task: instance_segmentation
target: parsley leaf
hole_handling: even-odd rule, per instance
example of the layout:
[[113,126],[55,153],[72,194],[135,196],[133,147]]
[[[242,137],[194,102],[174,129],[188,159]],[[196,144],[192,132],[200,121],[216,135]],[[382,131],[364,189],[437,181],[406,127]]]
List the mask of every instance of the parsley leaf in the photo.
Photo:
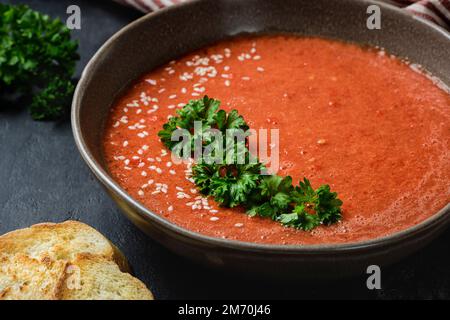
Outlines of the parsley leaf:
[[293,189],[292,184],[292,178],[288,176],[284,178],[276,175],[271,175],[269,176],[262,176],[260,185],[259,186],[259,192],[254,194],[251,203],[247,204],[248,208],[247,213],[252,216],[259,215],[265,217],[269,217],[275,220],[277,216],[287,210],[292,200],[290,194]]
[[[325,185],[321,186],[316,190],[313,189],[309,180],[304,178],[295,189],[292,193],[292,199],[294,202],[304,204],[304,210],[299,212],[299,220],[307,218],[312,221],[313,219],[306,215],[315,215],[314,221],[315,220],[317,225],[322,224],[329,225],[337,222],[342,218],[341,209],[342,201],[337,198],[337,193],[330,191],[329,185]],[[306,209],[312,212],[312,214],[308,213]]]
[[292,213],[285,214],[281,214],[278,219],[279,222],[286,226],[292,227],[306,231],[308,231],[320,225],[320,219],[318,215],[308,213],[304,205],[296,205]]
[[[213,140],[209,129],[219,129],[224,135],[227,129],[241,129],[245,131],[248,129],[248,126],[236,110],[232,110],[228,115],[224,110],[219,110],[220,105],[220,101],[205,96],[204,98],[196,100],[192,100],[181,109],[177,111],[178,116],[171,117],[167,123],[163,125],[163,130],[159,131],[158,135],[165,146],[172,150],[180,142],[176,141],[172,141],[172,133],[178,129],[185,129],[190,133],[191,145],[193,149],[196,138],[203,137],[203,146],[207,146]],[[195,132],[195,137],[193,130],[195,121],[201,121],[201,128],[200,132]]]
[[237,164],[233,165],[221,164],[209,164],[201,163],[193,166],[193,179],[203,194],[213,196],[216,201],[223,206],[232,207],[245,204],[248,200],[251,194],[257,186],[260,178],[261,164]]

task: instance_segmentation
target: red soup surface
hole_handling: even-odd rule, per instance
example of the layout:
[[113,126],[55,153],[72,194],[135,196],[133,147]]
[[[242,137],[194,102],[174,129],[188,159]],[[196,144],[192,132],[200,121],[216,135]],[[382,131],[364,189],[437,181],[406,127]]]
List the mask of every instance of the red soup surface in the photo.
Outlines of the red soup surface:
[[[385,236],[417,224],[436,213],[450,201],[450,95],[416,68],[382,51],[324,39],[287,36],[265,36],[253,38],[237,38],[200,50],[144,75],[115,102],[106,126],[104,137],[104,151],[110,172],[121,187],[151,210],[184,228],[210,236],[252,242],[278,244],[316,244],[354,242]],[[250,218],[240,209],[221,208],[211,199],[202,198],[189,178],[186,164],[175,165],[171,162],[170,151],[165,149],[157,134],[169,117],[191,99],[197,99],[206,94],[221,101],[225,110],[237,109],[253,129],[280,129],[280,175],[292,175],[295,184],[304,177],[309,177],[314,187],[328,183],[343,201],[343,218],[341,222],[328,227],[323,226],[307,232],[285,227],[268,219]]]

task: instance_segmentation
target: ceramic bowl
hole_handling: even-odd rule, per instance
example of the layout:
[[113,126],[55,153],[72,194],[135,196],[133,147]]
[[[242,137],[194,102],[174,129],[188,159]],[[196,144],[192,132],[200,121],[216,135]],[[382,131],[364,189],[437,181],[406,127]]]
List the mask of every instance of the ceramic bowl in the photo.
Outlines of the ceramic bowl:
[[213,238],[184,229],[154,213],[124,191],[109,174],[102,155],[102,133],[109,109],[118,94],[143,73],[192,51],[229,37],[245,33],[293,33],[306,36],[317,36],[354,42],[364,45],[379,46],[400,57],[405,57],[422,65],[446,84],[450,86],[450,35],[443,30],[391,6],[378,3],[382,11],[382,26],[380,30],[370,30],[366,28],[367,8],[372,2],[357,0],[196,0],[147,15],[125,27],[105,43],[88,64],[79,82],[73,102],[72,119],[74,137],[81,154],[89,167],[130,220],[149,235],[174,252],[202,263],[240,271],[280,276],[321,277],[332,277],[365,272],[367,266],[373,264],[382,265],[394,262],[424,246],[446,228],[450,221],[450,204],[425,221],[413,227],[389,236],[357,243],[289,246],[257,244]]

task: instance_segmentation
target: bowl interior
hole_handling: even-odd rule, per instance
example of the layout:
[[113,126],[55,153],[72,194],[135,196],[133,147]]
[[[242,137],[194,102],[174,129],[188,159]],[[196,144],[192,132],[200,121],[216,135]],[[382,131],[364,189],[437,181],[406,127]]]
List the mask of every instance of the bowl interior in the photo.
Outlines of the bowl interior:
[[[110,39],[99,51],[91,61],[85,70],[76,92],[73,107],[73,123],[76,140],[90,166],[103,182],[120,189],[108,175],[102,153],[102,132],[109,109],[115,98],[132,81],[145,72],[192,51],[229,37],[244,33],[293,33],[305,36],[318,36],[385,48],[388,52],[420,64],[449,87],[450,84],[450,36],[444,31],[392,7],[379,3],[382,10],[382,25],[380,30],[370,30],[366,28],[367,8],[372,2],[356,0],[284,0],[281,5],[280,0],[195,0],[175,8],[166,9],[146,16],[128,26]],[[448,208],[440,213],[448,213]]]

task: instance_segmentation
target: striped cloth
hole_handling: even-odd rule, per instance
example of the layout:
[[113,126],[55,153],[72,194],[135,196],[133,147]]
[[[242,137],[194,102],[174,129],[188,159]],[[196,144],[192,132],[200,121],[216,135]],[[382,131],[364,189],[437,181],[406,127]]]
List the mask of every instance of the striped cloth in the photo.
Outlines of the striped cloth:
[[[415,15],[428,20],[450,31],[450,0],[381,0],[383,1],[396,6],[401,7]],[[121,3],[132,6],[143,12],[155,11],[165,7],[181,3],[190,0],[114,0]]]
[[135,7],[137,9],[143,12],[147,12],[154,11],[161,9],[165,7],[177,4],[188,1],[189,0],[114,0],[117,2]]
[[450,31],[450,0],[384,0],[384,1],[397,6],[403,7],[408,11],[417,16],[421,17],[434,23]]

